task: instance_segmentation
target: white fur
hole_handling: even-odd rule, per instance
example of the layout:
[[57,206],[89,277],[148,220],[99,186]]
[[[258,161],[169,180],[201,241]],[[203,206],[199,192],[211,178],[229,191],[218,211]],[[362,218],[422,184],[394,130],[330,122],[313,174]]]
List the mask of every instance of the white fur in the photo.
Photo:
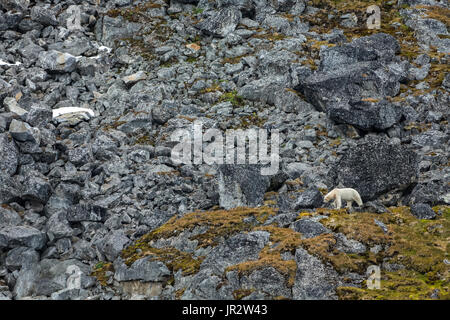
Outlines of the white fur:
[[94,113],[91,109],[78,107],[63,107],[61,108],[54,109],[52,110],[53,116],[53,118],[55,118],[65,114],[72,114],[79,113],[88,114],[92,117],[94,117]]
[[343,188],[341,189],[335,188],[324,197],[324,202],[328,202],[333,199],[335,199],[334,204],[337,210],[341,208],[342,200],[346,201],[347,203],[347,208],[350,209],[352,208],[352,202],[354,201],[359,205],[357,206],[361,206],[363,203],[359,194],[355,189],[349,188]]

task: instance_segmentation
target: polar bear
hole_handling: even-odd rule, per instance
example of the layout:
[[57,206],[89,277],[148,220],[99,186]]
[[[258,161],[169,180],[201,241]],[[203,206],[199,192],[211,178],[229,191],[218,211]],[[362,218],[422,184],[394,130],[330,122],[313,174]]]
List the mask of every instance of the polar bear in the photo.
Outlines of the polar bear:
[[340,209],[341,207],[341,200],[343,200],[347,202],[347,208],[350,209],[352,208],[352,203],[353,201],[357,202],[358,206],[361,206],[363,203],[359,194],[355,189],[350,188],[346,188],[338,189],[340,188],[335,188],[324,197],[324,202],[328,202],[333,199],[335,200],[334,202],[336,209]]

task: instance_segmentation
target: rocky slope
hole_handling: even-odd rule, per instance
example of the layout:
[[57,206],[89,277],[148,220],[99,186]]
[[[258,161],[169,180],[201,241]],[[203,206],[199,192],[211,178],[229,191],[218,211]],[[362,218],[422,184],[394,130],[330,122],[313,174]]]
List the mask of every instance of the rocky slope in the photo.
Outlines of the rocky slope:
[[[368,1],[289,0],[151,1],[115,0],[1,0],[0,11],[0,299],[449,299],[450,200],[449,173],[449,6],[432,0]],[[257,165],[176,164],[173,160],[171,134],[181,127],[191,131],[194,121],[202,121],[203,128],[232,129],[262,128],[269,134],[276,128],[280,133],[280,170],[273,176],[262,176]],[[365,203],[363,208],[334,210],[323,201],[323,195],[338,185],[358,189]],[[94,116],[80,115],[52,118],[52,110],[68,106],[93,109]],[[381,268],[381,289],[368,290],[366,269],[373,264]],[[375,4],[381,8],[381,29],[368,29],[366,7]],[[79,16],[80,28],[73,28]]]

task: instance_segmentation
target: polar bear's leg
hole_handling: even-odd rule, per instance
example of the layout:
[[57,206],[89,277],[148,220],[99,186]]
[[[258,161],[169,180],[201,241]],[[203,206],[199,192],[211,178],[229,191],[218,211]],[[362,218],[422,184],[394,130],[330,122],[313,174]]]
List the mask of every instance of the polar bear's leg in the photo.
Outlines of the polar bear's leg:
[[338,194],[336,194],[336,199],[335,201],[336,209],[340,209],[341,207],[341,196]]
[[351,210],[352,208],[352,202],[354,201],[350,200],[345,202],[348,204],[347,205],[347,207],[346,205],[347,209]]

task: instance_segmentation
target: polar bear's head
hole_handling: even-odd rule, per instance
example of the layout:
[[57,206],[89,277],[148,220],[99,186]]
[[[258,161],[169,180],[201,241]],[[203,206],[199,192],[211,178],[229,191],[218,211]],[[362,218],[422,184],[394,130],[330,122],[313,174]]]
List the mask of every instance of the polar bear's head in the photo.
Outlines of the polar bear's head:
[[335,194],[334,190],[325,195],[324,200],[324,202],[328,202],[335,198]]

